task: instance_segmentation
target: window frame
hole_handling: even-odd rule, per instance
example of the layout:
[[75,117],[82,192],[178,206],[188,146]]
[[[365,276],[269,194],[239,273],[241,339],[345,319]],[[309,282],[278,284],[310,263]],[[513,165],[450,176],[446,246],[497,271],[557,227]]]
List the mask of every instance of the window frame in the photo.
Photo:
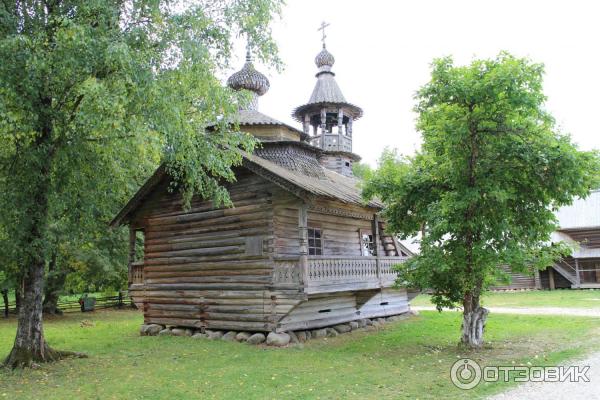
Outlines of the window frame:
[[[373,257],[376,255],[375,246],[375,240],[373,232],[371,229],[359,229],[359,237],[361,256],[366,257]],[[370,240],[366,242],[364,240],[364,236],[368,236]],[[365,246],[365,244],[370,244],[370,246]]]
[[[322,256],[324,247],[323,242],[324,242],[323,231],[320,226],[307,226],[307,243],[308,255],[313,256]],[[318,247],[315,242],[318,241],[320,245]],[[311,247],[311,240],[314,243]],[[318,238],[316,233],[318,232]],[[311,235],[311,230],[312,232],[312,238]]]

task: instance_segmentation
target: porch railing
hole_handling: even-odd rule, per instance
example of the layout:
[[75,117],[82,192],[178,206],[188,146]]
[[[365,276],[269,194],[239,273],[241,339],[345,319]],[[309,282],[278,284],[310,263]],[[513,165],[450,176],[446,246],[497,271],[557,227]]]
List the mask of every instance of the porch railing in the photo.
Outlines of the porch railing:
[[571,259],[571,262],[568,262],[564,259],[553,265],[554,269],[556,270],[568,280],[572,283],[573,287],[578,288],[582,285],[587,285],[591,284],[600,286],[600,267],[594,265],[590,267],[587,261],[581,261],[578,259]]
[[128,280],[130,285],[135,284],[144,284],[144,278],[143,271],[144,263],[142,262],[132,262],[129,264],[128,275]]
[[407,257],[355,257],[309,256],[307,260],[307,268],[303,272],[298,259],[290,260],[278,260],[275,265],[273,279],[275,285],[287,286],[302,285],[306,293],[317,293],[390,287],[394,284],[397,273],[392,267],[405,261]]

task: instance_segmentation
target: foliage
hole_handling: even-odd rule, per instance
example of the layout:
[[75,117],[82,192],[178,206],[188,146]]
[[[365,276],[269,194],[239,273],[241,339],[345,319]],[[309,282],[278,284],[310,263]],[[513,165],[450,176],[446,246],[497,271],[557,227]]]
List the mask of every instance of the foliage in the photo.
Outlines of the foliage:
[[[239,96],[221,85],[214,73],[229,61],[232,39],[243,31],[250,36],[261,59],[277,63],[274,45],[265,26],[281,6],[274,0],[198,2],[186,8],[184,2],[165,1],[115,2],[103,0],[88,1],[26,2],[4,3],[0,8],[0,56],[5,61],[0,67],[0,170],[4,178],[2,186],[10,190],[3,191],[3,204],[11,205],[2,219],[12,240],[21,238],[28,227],[26,209],[31,193],[30,183],[38,181],[40,164],[49,164],[52,176],[51,200],[58,213],[65,210],[75,218],[90,217],[89,210],[77,210],[81,197],[89,190],[92,196],[109,194],[120,188],[96,187],[94,182],[113,160],[131,159],[146,162],[157,145],[166,150],[162,157],[189,198],[194,192],[226,202],[228,196],[218,185],[218,179],[234,179],[229,166],[240,160],[236,147],[252,147],[252,140],[246,135],[226,131],[225,126],[216,134],[210,135],[201,130],[207,123],[234,111]],[[43,145],[39,143],[42,125],[49,119],[50,137]],[[128,189],[139,184],[139,180],[131,179]],[[115,173],[131,174],[130,168]]]
[[[143,398],[162,399],[181,398],[238,399],[267,399],[279,398],[300,399],[336,399],[342,397],[349,399],[454,399],[465,397],[465,392],[454,387],[449,378],[449,370],[458,357],[469,357],[468,353],[457,352],[454,344],[455,326],[459,318],[457,313],[421,312],[420,316],[407,321],[387,324],[385,328],[375,331],[358,331],[332,338],[308,341],[302,348],[272,349],[229,342],[200,340],[183,337],[139,337],[138,330],[143,318],[140,312],[112,312],[70,313],[59,319],[52,319],[46,325],[49,338],[64,348],[78,348],[93,356],[83,360],[70,360],[29,370],[14,372],[0,371],[1,393],[20,399],[111,398]],[[483,365],[556,365],[589,352],[599,345],[598,330],[600,323],[597,319],[571,317],[499,315],[489,325],[489,337],[495,344],[476,354],[476,360]],[[498,382],[479,386],[469,392],[469,398],[484,398],[493,393],[505,390],[512,384]],[[0,352],[8,351],[11,343],[9,334],[14,328],[14,322],[0,320]]]
[[531,267],[544,267],[569,250],[562,245],[550,243],[550,235],[556,228],[556,220],[553,213],[559,206],[570,204],[574,196],[585,197],[598,183],[600,164],[597,152],[579,152],[567,135],[558,131],[552,117],[544,108],[545,98],[542,91],[543,66],[502,52],[496,59],[476,60],[466,66],[454,66],[451,58],[438,59],[433,63],[431,81],[420,89],[416,96],[418,117],[417,126],[423,137],[422,149],[414,157],[402,158],[389,151],[382,156],[378,169],[366,185],[364,194],[367,198],[378,196],[385,204],[385,214],[391,231],[397,232],[404,238],[425,232],[420,244],[420,254],[410,260],[401,271],[401,279],[405,284],[433,289],[433,302],[439,307],[465,305],[465,296],[474,298],[476,308],[479,296],[489,285],[503,275],[499,266],[508,265],[515,271],[523,271]]
[[10,257],[10,250],[11,245],[5,233],[4,233],[2,225],[0,223],[0,293],[13,290],[16,286],[17,267]]
[[[227,204],[229,196],[219,183],[234,180],[231,166],[242,162],[237,147],[250,151],[255,143],[251,136],[230,129],[225,122],[248,97],[222,86],[216,73],[229,63],[233,39],[242,34],[247,35],[259,57],[271,65],[280,66],[268,24],[280,12],[281,0],[159,1],[61,0],[20,0],[0,3],[0,104],[0,213],[0,224],[7,238],[0,259],[6,260],[23,284],[25,302],[38,302],[41,271],[49,265],[53,255],[72,267],[83,263],[107,266],[106,261],[119,262],[119,247],[111,249],[110,242],[116,243],[122,233],[106,234],[102,228],[118,203],[122,205],[155,163],[164,162],[174,179],[174,189],[184,192],[186,203],[194,193]],[[208,132],[203,127],[220,120],[215,129]]]
[[371,175],[373,171],[372,170],[372,169],[368,164],[364,163],[357,162],[352,165],[352,167],[353,175],[359,179],[364,180],[368,179]]
[[[64,293],[79,293],[98,290],[116,290],[125,289],[127,284],[127,275],[128,233],[125,229],[108,229],[108,223],[157,166],[160,158],[159,140],[152,141],[148,140],[143,146],[127,149],[106,162],[99,160],[81,166],[77,174],[77,178],[71,182],[65,182],[62,186],[72,193],[61,193],[58,197],[59,201],[53,206],[48,240],[52,244],[51,255],[56,261],[55,270],[50,270],[47,276],[49,282],[53,282],[52,277],[56,275],[63,276],[61,280],[65,282]],[[96,170],[100,167],[103,173],[98,175]],[[60,286],[52,289],[64,292]]]

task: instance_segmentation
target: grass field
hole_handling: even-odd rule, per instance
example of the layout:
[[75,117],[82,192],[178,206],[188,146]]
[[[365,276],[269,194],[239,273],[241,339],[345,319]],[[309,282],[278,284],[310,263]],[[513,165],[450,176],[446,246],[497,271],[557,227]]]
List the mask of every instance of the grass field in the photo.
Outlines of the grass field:
[[[483,384],[468,392],[461,391],[453,386],[449,378],[450,367],[459,357],[468,356],[485,365],[510,365],[530,362],[534,365],[551,365],[569,358],[583,355],[600,344],[600,319],[567,317],[491,315],[487,329],[487,338],[490,343],[484,350],[470,353],[459,352],[456,346],[460,315],[456,313],[423,312],[409,320],[392,323],[375,332],[358,331],[335,338],[310,341],[303,346],[278,349],[252,346],[244,344],[176,337],[140,337],[137,332],[142,320],[140,312],[129,311],[104,311],[87,314],[71,314],[46,321],[46,336],[55,348],[85,351],[90,358],[67,360],[34,370],[16,371],[0,370],[0,399],[188,399],[192,398],[213,399],[431,399],[477,398],[505,389],[507,384]],[[7,354],[14,338],[15,320],[1,320],[0,325],[0,354]]]
[[[576,308],[591,308],[600,309],[600,290],[555,290],[551,291],[546,290],[542,291],[517,291],[495,292],[489,292],[484,295],[482,301],[483,305],[487,307],[516,307],[520,308],[531,307],[553,307]],[[423,294],[416,297],[411,303],[412,305],[423,306],[431,306],[430,297]]]

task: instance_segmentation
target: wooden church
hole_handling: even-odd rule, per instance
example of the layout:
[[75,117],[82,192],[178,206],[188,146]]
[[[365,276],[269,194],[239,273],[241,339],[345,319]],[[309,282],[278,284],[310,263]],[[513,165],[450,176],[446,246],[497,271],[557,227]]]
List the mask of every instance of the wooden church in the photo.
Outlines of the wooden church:
[[406,290],[393,288],[396,274],[392,268],[411,254],[395,238],[384,233],[385,223],[377,216],[382,206],[378,201],[363,202],[351,165],[361,159],[352,149],[353,123],[361,117],[362,110],[345,99],[332,73],[335,57],[324,47],[315,58],[317,81],[309,101],[293,110],[293,118],[303,125],[301,130],[258,112],[258,98],[267,92],[270,84],[266,77],[255,69],[249,54],[243,68],[228,79],[228,85],[235,90],[249,90],[255,95],[252,104],[238,114],[240,129],[257,137],[263,144],[252,154],[243,154],[243,164],[235,170],[237,181],[226,185],[235,207],[215,209],[210,201],[194,198],[190,209],[184,212],[180,195],[167,190],[170,178],[161,166],[113,220],[112,226],[129,225],[131,245],[129,271],[131,296],[144,314],[145,324],[158,324],[204,330],[232,330],[254,332],[280,332],[313,329],[361,319],[398,315],[409,311],[409,296]]

